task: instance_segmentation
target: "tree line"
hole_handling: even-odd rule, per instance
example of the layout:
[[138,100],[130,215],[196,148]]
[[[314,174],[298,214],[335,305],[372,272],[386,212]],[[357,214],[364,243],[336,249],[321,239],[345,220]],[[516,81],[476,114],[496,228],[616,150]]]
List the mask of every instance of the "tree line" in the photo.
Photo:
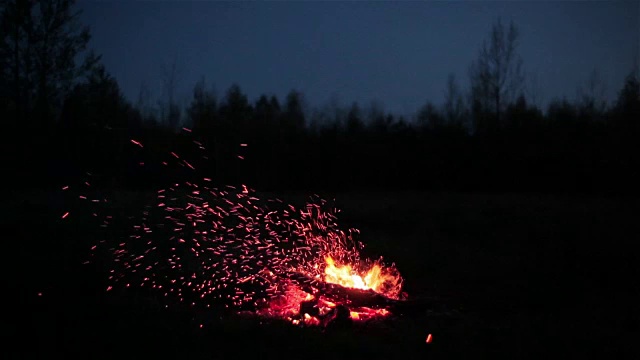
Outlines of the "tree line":
[[[320,108],[309,108],[302,93],[292,90],[284,99],[265,94],[251,101],[236,83],[220,97],[202,80],[195,83],[189,105],[180,107],[174,94],[175,66],[164,71],[165,96],[154,107],[142,92],[137,104],[125,99],[117,82],[89,48],[90,30],[82,25],[73,0],[12,0],[0,4],[0,115],[3,119],[4,165],[19,186],[51,186],[90,171],[102,186],[144,188],[193,177],[206,177],[219,184],[246,184],[265,190],[299,190],[416,189],[450,191],[636,192],[639,147],[640,83],[637,69],[630,71],[613,104],[604,103],[595,72],[576,100],[554,99],[542,110],[525,82],[522,58],[518,55],[519,35],[516,25],[496,20],[469,69],[469,90],[464,90],[452,74],[445,85],[444,104],[427,103],[410,118],[389,113],[378,103],[341,105],[336,103]],[[188,162],[170,167],[171,153]]]

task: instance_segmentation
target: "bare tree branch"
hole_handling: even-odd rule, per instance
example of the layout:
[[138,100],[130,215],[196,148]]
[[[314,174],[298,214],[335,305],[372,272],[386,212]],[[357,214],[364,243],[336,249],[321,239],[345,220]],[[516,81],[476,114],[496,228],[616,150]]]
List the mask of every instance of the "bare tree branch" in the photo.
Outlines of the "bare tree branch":
[[480,49],[478,57],[470,67],[471,93],[472,103],[478,113],[493,113],[498,124],[500,123],[501,115],[509,104],[523,92],[524,77],[522,67],[522,60],[517,51],[518,46],[519,32],[512,21],[507,29],[499,18],[492,26],[489,42],[485,41]]

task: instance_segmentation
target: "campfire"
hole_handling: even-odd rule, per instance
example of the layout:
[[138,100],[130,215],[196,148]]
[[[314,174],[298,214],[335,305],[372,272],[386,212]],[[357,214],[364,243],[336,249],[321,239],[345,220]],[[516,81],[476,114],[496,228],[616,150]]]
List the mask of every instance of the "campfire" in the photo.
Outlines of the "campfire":
[[325,257],[324,274],[306,279],[298,273],[298,282],[292,276],[281,283],[285,290],[282,294],[267,301],[260,308],[257,313],[262,316],[282,318],[289,320],[294,324],[319,325],[329,326],[342,323],[347,324],[353,320],[360,321],[389,315],[388,306],[400,297],[401,279],[397,272],[376,263],[366,272],[359,273],[353,269],[351,265],[337,266],[331,257]]
[[[360,257],[364,246],[358,239],[358,229],[341,230],[337,224],[337,209],[317,195],[299,209],[278,199],[260,199],[255,191],[245,186],[210,187],[211,179],[203,178],[198,181],[173,184],[156,192],[155,201],[145,205],[140,214],[129,214],[119,217],[105,210],[92,209],[93,215],[101,219],[101,226],[107,230],[103,239],[91,247],[91,257],[106,256],[110,283],[108,289],[140,287],[153,289],[163,298],[192,306],[217,307],[239,312],[250,312],[259,316],[284,319],[294,324],[330,326],[353,321],[364,321],[389,315],[393,306],[406,297],[402,290],[402,278],[393,264],[387,265],[380,259],[373,261]],[[171,156],[182,166],[194,167],[172,151]],[[80,199],[91,200],[85,193],[79,195]],[[101,201],[87,201],[95,206]],[[131,141],[142,149],[142,143]]]

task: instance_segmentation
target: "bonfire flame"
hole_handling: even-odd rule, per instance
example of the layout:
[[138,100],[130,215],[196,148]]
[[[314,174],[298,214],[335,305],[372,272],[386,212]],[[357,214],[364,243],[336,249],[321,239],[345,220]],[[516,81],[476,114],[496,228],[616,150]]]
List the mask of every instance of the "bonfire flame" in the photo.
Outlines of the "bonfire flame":
[[340,285],[347,288],[351,288],[363,290],[371,290],[375,292],[397,300],[400,292],[402,280],[398,273],[391,268],[383,268],[381,264],[377,262],[367,271],[363,273],[358,273],[348,264],[341,266],[336,266],[332,257],[325,257],[326,265],[324,272],[325,275],[324,282]]
[[[231,185],[221,189],[207,186],[211,179],[204,178],[202,183],[193,182],[177,183],[157,191],[157,200],[143,209],[141,217],[129,216],[122,223],[131,225],[131,232],[123,238],[119,229],[113,234],[108,233],[106,239],[91,247],[91,256],[101,252],[111,257],[108,291],[120,283],[125,287],[143,287],[155,289],[163,296],[192,306],[201,305],[208,307],[216,302],[228,308],[257,309],[257,314],[294,319],[299,322],[314,324],[331,310],[339,310],[344,314],[345,304],[352,319],[363,319],[389,314],[386,310],[350,306],[348,299],[330,298],[317,289],[304,288],[287,276],[293,272],[312,280],[344,287],[374,292],[387,298],[398,299],[401,292],[402,278],[394,266],[385,266],[380,260],[370,264],[360,259],[361,243],[353,239],[356,229],[343,232],[336,224],[336,209],[327,207],[326,201],[317,197],[300,210],[278,199],[259,199],[254,191],[243,185],[240,190]],[[101,220],[100,226],[104,228],[117,221],[108,208],[98,217],[98,209],[94,209],[93,216]],[[304,313],[300,307],[307,302],[312,302],[316,308],[312,313]],[[174,152],[171,157],[184,168],[183,160]],[[79,193],[81,199],[88,199],[87,194]],[[142,147],[142,143],[132,140],[133,144]]]
[[[389,311],[383,308],[373,308],[361,306],[350,306],[348,299],[342,299],[328,296],[320,291],[312,293],[304,290],[297,284],[291,281],[284,281],[286,289],[282,295],[274,298],[262,309],[258,312],[260,315],[288,319],[294,324],[307,325],[327,324],[335,319],[335,315],[342,311],[351,320],[365,320],[388,315]],[[349,264],[337,265],[332,256],[325,256],[324,261],[324,268],[323,275],[317,274],[315,278],[323,280],[324,283],[337,285],[349,289],[355,289],[374,292],[387,298],[398,299],[401,289],[402,279],[394,267],[386,267],[379,261],[374,263],[365,271],[356,271],[357,266]],[[316,264],[313,269],[319,268]]]

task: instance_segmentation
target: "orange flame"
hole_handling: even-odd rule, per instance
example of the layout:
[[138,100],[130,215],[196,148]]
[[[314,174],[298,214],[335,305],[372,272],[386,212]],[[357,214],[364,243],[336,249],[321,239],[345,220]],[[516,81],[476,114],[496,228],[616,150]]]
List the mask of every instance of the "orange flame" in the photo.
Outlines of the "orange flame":
[[380,264],[376,263],[367,271],[363,273],[359,273],[353,269],[351,265],[336,266],[335,261],[330,257],[325,257],[326,264],[325,271],[325,282],[340,285],[344,287],[366,290],[372,290],[376,292],[392,298],[397,298],[400,292],[402,280],[398,273],[392,268],[383,268]]

